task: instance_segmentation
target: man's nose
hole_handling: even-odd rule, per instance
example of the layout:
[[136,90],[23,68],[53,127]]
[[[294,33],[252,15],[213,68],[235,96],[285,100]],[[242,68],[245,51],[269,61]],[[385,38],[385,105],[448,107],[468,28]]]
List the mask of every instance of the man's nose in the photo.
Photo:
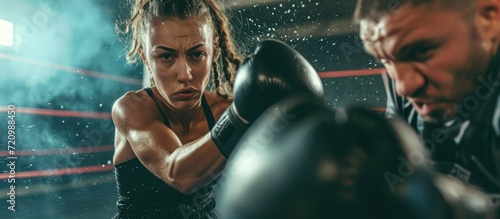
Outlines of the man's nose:
[[399,96],[414,96],[417,91],[422,88],[425,84],[425,80],[424,76],[420,73],[414,65],[410,63],[395,63],[390,65],[386,66],[387,71],[390,77],[394,80],[395,84],[396,91]]

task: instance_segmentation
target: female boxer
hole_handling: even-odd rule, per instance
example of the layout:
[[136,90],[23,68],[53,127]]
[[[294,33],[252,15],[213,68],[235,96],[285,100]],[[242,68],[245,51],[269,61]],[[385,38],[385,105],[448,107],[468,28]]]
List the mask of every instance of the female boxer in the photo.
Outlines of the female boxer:
[[[214,0],[136,0],[132,7],[131,17],[127,22],[123,32],[131,35],[130,49],[127,55],[128,61],[135,62],[140,58],[151,74],[151,87],[125,94],[115,102],[112,111],[112,117],[116,128],[114,161],[118,192],[118,213],[114,218],[205,218],[213,216],[214,202],[210,195],[213,180],[219,175],[225,160],[211,139],[209,132],[224,111],[232,102],[231,88],[235,71],[241,60],[231,36],[230,26],[226,15]],[[205,90],[211,80],[213,90]]]

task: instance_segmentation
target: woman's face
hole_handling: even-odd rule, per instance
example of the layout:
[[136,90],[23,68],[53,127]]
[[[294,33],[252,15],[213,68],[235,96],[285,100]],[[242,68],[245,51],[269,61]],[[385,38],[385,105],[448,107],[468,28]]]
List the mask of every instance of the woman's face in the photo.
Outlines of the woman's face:
[[215,52],[214,48],[213,31],[211,25],[204,19],[192,19],[182,20],[175,18],[170,18],[166,19],[157,19],[153,21],[149,32],[144,39],[145,48],[141,52],[144,61],[154,80],[156,86],[169,107],[177,109],[189,109],[198,105],[209,80],[210,74]]

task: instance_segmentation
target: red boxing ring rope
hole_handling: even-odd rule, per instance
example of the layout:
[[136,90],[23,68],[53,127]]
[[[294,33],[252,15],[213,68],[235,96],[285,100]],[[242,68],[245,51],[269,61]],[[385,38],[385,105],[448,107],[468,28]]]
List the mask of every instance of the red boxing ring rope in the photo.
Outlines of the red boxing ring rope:
[[19,62],[23,63],[36,65],[53,69],[74,73],[105,79],[112,80],[128,84],[142,85],[142,80],[135,79],[127,77],[120,76],[103,73],[100,72],[87,70],[58,64],[49,62],[32,59],[28,58],[0,52],[0,59],[5,59],[11,61]]

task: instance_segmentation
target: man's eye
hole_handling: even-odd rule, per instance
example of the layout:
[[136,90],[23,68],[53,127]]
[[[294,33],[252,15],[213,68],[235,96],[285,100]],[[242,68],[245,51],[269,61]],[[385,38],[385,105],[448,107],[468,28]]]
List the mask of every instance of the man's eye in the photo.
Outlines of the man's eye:
[[436,48],[434,47],[422,46],[424,47],[420,47],[414,50],[410,56],[408,58],[414,61],[425,61],[432,57],[433,54]]
[[422,47],[418,49],[415,52],[415,56],[418,57],[424,57],[429,54],[429,53],[431,50],[431,48],[426,47]]

